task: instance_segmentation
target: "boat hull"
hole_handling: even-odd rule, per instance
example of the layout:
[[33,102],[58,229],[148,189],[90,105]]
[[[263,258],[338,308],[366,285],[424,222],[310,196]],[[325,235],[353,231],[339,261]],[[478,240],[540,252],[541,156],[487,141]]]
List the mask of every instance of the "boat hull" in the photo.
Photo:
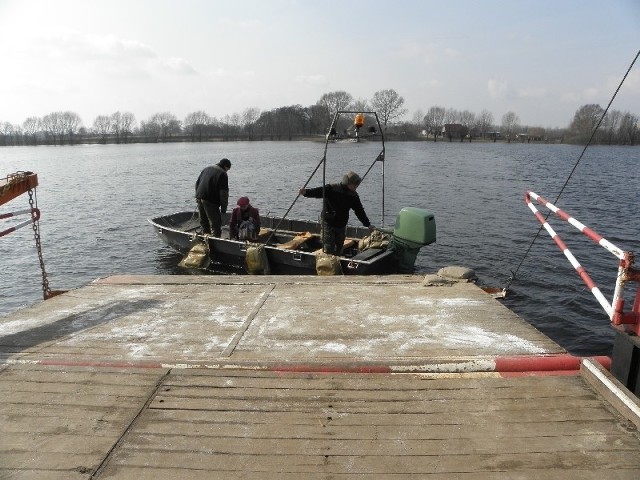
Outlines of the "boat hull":
[[[286,275],[316,275],[316,251],[321,248],[319,223],[309,221],[284,219],[268,217],[261,217],[261,227],[265,233],[261,238],[268,261],[270,273]],[[222,238],[204,236],[198,233],[200,226],[197,212],[179,212],[175,214],[153,218],[149,220],[157,235],[169,246],[181,253],[186,254],[192,247],[196,241],[206,241],[212,264],[236,270],[240,273],[247,273],[246,260],[246,253],[251,244],[246,242],[228,239],[228,229],[223,229]],[[355,248],[348,248],[340,259],[343,275],[366,275],[398,273],[396,256],[391,250],[371,249],[360,252]],[[309,232],[316,238],[296,250],[278,247],[303,232]],[[347,237],[357,240],[369,234],[369,229],[349,226],[347,230]],[[228,224],[229,213],[223,216],[223,224]]]

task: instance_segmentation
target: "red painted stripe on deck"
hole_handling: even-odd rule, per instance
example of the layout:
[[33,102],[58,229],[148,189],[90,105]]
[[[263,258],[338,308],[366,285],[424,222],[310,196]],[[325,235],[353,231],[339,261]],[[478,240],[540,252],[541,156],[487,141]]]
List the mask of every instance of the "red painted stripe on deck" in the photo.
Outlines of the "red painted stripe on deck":
[[[512,357],[498,357],[495,361],[496,364],[495,369],[496,372],[504,373],[508,372],[557,371],[579,370],[581,362],[583,358],[570,355],[555,355],[553,356],[534,356]],[[609,370],[612,360],[608,357],[600,356],[592,358]]]

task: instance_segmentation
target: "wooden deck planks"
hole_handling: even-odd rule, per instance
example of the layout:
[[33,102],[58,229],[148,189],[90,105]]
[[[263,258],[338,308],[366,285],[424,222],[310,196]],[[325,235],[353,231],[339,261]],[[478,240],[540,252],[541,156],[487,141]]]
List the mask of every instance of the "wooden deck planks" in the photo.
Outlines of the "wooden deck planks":
[[89,473],[96,469],[146,403],[166,371],[160,370],[121,370],[32,366],[10,366],[0,374],[0,478],[86,478]]
[[[199,478],[205,470],[214,477],[237,478],[273,478],[273,472],[308,477],[319,474],[342,476],[370,475],[374,478],[391,478],[395,475],[449,475],[448,479],[463,475],[487,475],[510,471],[513,478],[552,478],[558,472],[566,473],[556,478],[595,478],[594,472],[614,478],[632,478],[640,473],[640,438],[635,430],[597,398],[580,377],[473,378],[466,374],[450,380],[426,380],[417,375],[350,375],[253,373],[201,372],[193,376],[181,372],[169,375],[105,469],[106,478],[121,478],[147,464],[165,473],[177,468],[182,478]],[[571,398],[559,389],[560,382],[568,382],[575,395]],[[500,391],[503,400],[492,399],[491,392]],[[586,468],[586,476],[576,474]],[[468,381],[475,388],[464,388]],[[536,389],[544,393],[537,399]]]
[[356,373],[349,366],[410,367],[451,363],[466,371],[465,362],[487,362],[497,357],[563,354],[563,349],[471,284],[427,288],[414,276],[357,278],[243,277],[122,277],[105,279],[19,312],[0,323],[0,479],[202,479],[206,478],[279,480],[360,478],[391,479],[640,479],[640,436],[635,426],[615,411],[603,396],[579,375],[503,377],[494,371],[420,374]]

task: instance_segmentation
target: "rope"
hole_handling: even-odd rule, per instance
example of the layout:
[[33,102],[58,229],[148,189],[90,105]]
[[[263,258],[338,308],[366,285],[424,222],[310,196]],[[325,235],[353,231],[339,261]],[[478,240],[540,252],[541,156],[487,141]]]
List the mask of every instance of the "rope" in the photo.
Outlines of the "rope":
[[[274,229],[272,231],[269,236],[265,242],[266,245],[268,245],[270,241],[279,228],[282,223],[288,215],[295,204],[301,195],[298,193],[293,201]],[[307,180],[302,188],[306,188],[309,183],[319,168],[323,163],[326,159],[326,147],[325,149],[325,154],[315,168],[312,173]]]
[[[635,63],[640,55],[640,50],[639,50],[632,61],[623,77],[593,130],[587,142],[557,196],[553,203],[556,205],[569,182],[588,148],[592,142],[595,135],[609,110],[619,91],[624,83]],[[541,224],[537,231],[515,271],[511,271],[511,275],[504,289],[504,291],[508,290],[512,282],[515,280],[517,273],[525,260],[544,226]],[[552,212],[548,212],[545,218],[546,221]]]

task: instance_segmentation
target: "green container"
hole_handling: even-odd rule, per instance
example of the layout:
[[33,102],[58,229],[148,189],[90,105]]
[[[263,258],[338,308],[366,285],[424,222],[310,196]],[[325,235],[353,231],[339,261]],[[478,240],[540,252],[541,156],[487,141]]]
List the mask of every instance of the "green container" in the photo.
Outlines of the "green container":
[[398,240],[409,245],[420,246],[428,245],[436,241],[436,225],[434,215],[423,209],[415,207],[405,207],[397,214],[393,235]]

